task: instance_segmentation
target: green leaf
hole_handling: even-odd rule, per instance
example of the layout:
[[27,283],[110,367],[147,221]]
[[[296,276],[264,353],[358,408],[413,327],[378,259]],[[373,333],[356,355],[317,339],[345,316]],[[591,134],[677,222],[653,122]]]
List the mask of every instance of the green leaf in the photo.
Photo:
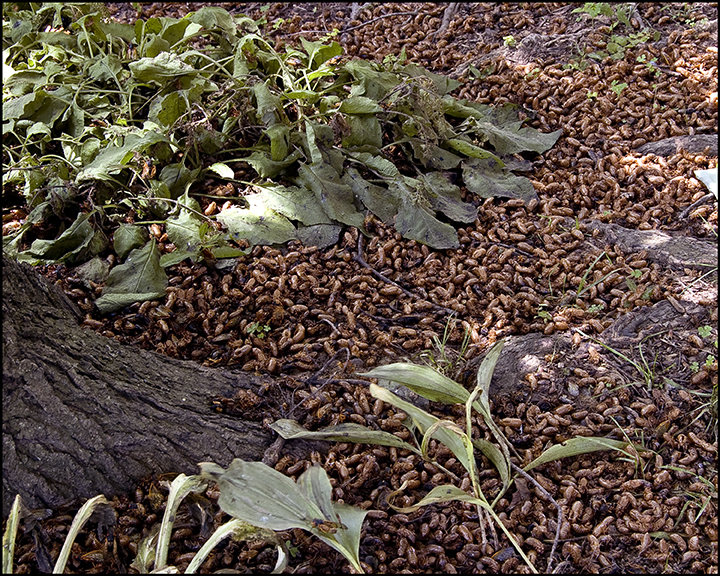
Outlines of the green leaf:
[[357,374],[364,377],[391,381],[405,386],[414,392],[431,401],[441,402],[445,404],[464,404],[469,396],[469,392],[458,383],[450,379],[439,372],[427,366],[423,366],[406,363],[395,363],[377,367],[369,372]]
[[7,520],[6,529],[3,538],[2,571],[5,574],[12,574],[14,552],[17,533],[19,525],[22,502],[21,496],[17,494],[14,499],[10,513]]
[[425,77],[430,79],[433,83],[436,91],[439,96],[443,96],[463,85],[462,82],[448,77],[444,75],[437,74],[429,71],[421,66],[412,63],[402,67],[401,72],[411,77]]
[[354,204],[354,195],[351,187],[343,183],[337,171],[330,165],[324,163],[309,165],[301,164],[299,170],[298,183],[313,191],[316,197],[329,217],[334,220],[350,226],[354,226],[360,229],[364,229],[364,217],[356,208]]
[[377,102],[386,96],[388,92],[397,86],[401,82],[401,78],[395,74],[378,70],[376,64],[360,60],[352,60],[344,65],[342,69],[350,73],[358,82],[351,90],[351,96],[364,96]]
[[371,146],[378,149],[382,146],[382,128],[377,117],[370,115],[349,115],[346,121],[349,128],[349,134],[342,138],[342,147],[348,149],[359,148],[363,146]]
[[510,471],[508,461],[502,451],[494,444],[482,438],[476,438],[472,440],[473,445],[484,454],[493,464],[499,472],[504,487],[508,487],[510,483]]
[[403,199],[398,208],[395,224],[396,230],[404,237],[415,240],[436,249],[454,249],[460,246],[455,228],[446,223],[442,223],[425,208],[408,199]]
[[301,154],[299,150],[295,150],[292,154],[288,156],[284,159],[279,161],[274,161],[264,152],[256,151],[250,156],[242,158],[242,161],[251,164],[261,178],[268,179],[273,179],[282,173],[285,169],[294,164]]
[[101,231],[96,231],[89,221],[90,214],[80,213],[71,226],[56,239],[52,240],[45,240],[39,239],[35,240],[27,251],[20,253],[19,259],[24,260],[36,258],[45,263],[66,263],[71,264],[77,261],[87,260],[104,250],[108,243],[107,239]]
[[289,220],[280,214],[268,208],[259,194],[246,197],[250,206],[249,210],[233,207],[223,211],[217,216],[217,221],[224,225],[232,236],[236,238],[246,239],[252,245],[265,245],[282,244],[297,237],[295,228]]
[[179,251],[186,251],[197,254],[202,241],[200,237],[200,230],[201,222],[197,215],[187,210],[181,210],[177,217],[166,220],[166,231],[170,240]]
[[45,91],[39,91],[15,98],[3,101],[3,121],[15,119],[29,118],[42,107],[44,102],[48,95]]
[[207,480],[195,475],[189,477],[181,473],[172,482],[169,488],[169,492],[158,538],[155,559],[155,571],[165,567],[166,563],[171,534],[177,511],[182,501],[188,494],[200,492],[207,488]]
[[455,501],[466,502],[478,505],[489,510],[491,509],[489,505],[485,500],[479,499],[467,493],[460,488],[452,485],[442,485],[434,488],[419,502],[411,506],[402,508],[389,504],[393,509],[402,513],[408,514],[428,505]]
[[401,178],[399,170],[393,163],[378,155],[371,154],[367,152],[348,152],[348,156],[360,162],[380,175],[381,177],[389,179],[397,179]]
[[488,140],[494,147],[497,154],[505,155],[528,151],[542,153],[552,148],[562,133],[562,129],[549,133],[543,133],[536,129],[529,127],[522,127],[523,121],[519,120],[515,109],[511,105],[490,109],[481,121],[476,122],[476,128],[479,134]]
[[253,86],[253,92],[255,96],[257,109],[257,114],[258,120],[268,127],[278,122],[278,118],[277,111],[282,108],[281,102],[279,97],[271,92],[268,87],[267,83],[258,83]]
[[223,178],[228,179],[234,179],[235,177],[234,171],[226,164],[217,162],[207,168],[207,170],[211,171]]
[[216,6],[205,6],[196,12],[187,16],[187,19],[200,25],[207,30],[218,29],[222,30],[229,38],[233,38],[236,34],[237,28],[232,15],[224,9]]
[[131,251],[125,263],[115,267],[111,271],[101,297],[94,302],[102,314],[117,311],[133,303],[164,297],[168,281],[166,273],[160,265],[160,256],[154,238],[144,246]]
[[[252,542],[260,540],[273,543],[277,546],[278,558],[272,573],[277,574],[283,573],[287,565],[288,550],[283,540],[273,531],[256,527],[239,519],[233,519],[220,526],[201,547],[188,565],[184,574],[195,574],[214,548],[223,540],[230,536],[236,542],[248,541]],[[149,572],[147,568],[139,572]]]
[[150,131],[142,135],[136,134],[130,134],[126,136],[122,145],[118,146],[110,146],[98,154],[92,162],[84,167],[77,175],[77,182],[95,179],[104,180],[112,180],[112,175],[120,172],[136,153],[142,153],[155,144],[162,143],[170,144],[170,140],[165,136],[156,132]]
[[218,504],[223,511],[233,516],[256,526],[273,530],[285,530],[293,528],[300,528],[313,531],[313,519],[323,518],[322,512],[317,504],[309,499],[300,486],[279,472],[260,462],[246,462],[241,459],[235,458],[226,471],[215,463],[204,462],[199,464],[203,476],[216,481],[220,489]]
[[281,419],[269,425],[271,428],[286,440],[295,439],[320,440],[342,442],[349,442],[390,446],[406,449],[418,453],[417,448],[390,433],[377,430],[372,430],[364,426],[354,423],[345,423],[328,427],[315,431],[309,431],[293,420]]
[[163,85],[176,79],[176,78],[189,75],[192,76],[199,74],[199,70],[184,62],[179,54],[172,52],[162,52],[154,57],[147,57],[128,64],[132,77],[141,82]]
[[384,223],[389,224],[397,213],[400,203],[400,199],[393,195],[388,193],[387,189],[368,182],[362,178],[359,172],[353,168],[347,168],[342,178],[342,182],[350,186],[354,194],[370,211],[381,219]]
[[114,234],[113,239],[113,246],[116,254],[122,259],[126,257],[130,251],[143,245],[148,241],[149,237],[147,230],[139,226],[127,224],[121,224]]
[[102,495],[98,495],[86,501],[78,511],[74,518],[59,554],[55,565],[53,569],[53,573],[64,573],[65,567],[76,538],[82,528],[96,510],[103,508],[112,510],[106,498]]
[[287,187],[279,185],[269,185],[262,188],[261,194],[264,205],[290,219],[301,222],[308,227],[317,224],[330,224],[331,222],[313,191],[303,187]]
[[339,107],[339,111],[346,114],[373,114],[382,111],[382,107],[379,106],[377,102],[369,98],[362,96],[351,96],[343,101]]
[[493,159],[502,164],[501,159],[491,152],[464,140],[458,139],[449,139],[447,142],[450,147],[463,154],[470,157],[486,159]]
[[334,224],[317,224],[309,226],[299,226],[297,230],[297,238],[306,246],[316,246],[322,249],[333,245],[338,242],[340,233],[342,230],[342,226]]
[[628,445],[628,441],[621,441],[605,438],[601,438],[577,436],[559,444],[552,446],[546,450],[537,458],[522,469],[526,472],[542,464],[562,458],[585,454],[597,451],[609,450],[626,451]]
[[464,182],[470,191],[484,198],[496,197],[496,196],[522,199],[526,203],[533,199],[537,199],[537,195],[531,181],[527,178],[518,176],[504,170],[498,161],[491,159],[470,158],[464,161],[462,165]]
[[[398,408],[407,414],[423,435],[435,424],[441,420],[410,403],[403,400],[388,390],[374,384],[370,384],[370,392],[373,397],[378,398]],[[430,435],[447,446],[466,470],[471,471],[474,464],[469,460],[463,441],[458,434],[443,427],[439,427]]]
[[308,67],[311,69],[316,69],[328,60],[343,53],[343,49],[341,45],[334,41],[330,45],[325,45],[321,42],[312,42],[307,40],[301,36],[300,38],[303,48],[308,54]]
[[433,172],[426,174],[417,177],[423,184],[425,188],[425,194],[429,201],[431,206],[436,210],[442,212],[449,218],[457,222],[472,223],[477,219],[477,208],[471,204],[462,201],[461,193],[459,187],[450,183],[448,179],[440,172]]
[[289,151],[289,127],[283,124],[275,124],[266,129],[265,133],[271,141],[271,157],[273,161],[279,162],[283,161],[288,157]]

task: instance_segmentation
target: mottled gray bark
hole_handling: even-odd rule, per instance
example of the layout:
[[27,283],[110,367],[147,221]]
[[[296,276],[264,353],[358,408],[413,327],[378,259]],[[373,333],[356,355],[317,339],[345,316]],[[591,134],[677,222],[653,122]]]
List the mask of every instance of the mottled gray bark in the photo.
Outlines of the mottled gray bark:
[[[193,362],[172,359],[153,352],[128,347],[79,326],[81,314],[65,295],[27,265],[20,265],[3,257],[3,516],[7,515],[16,493],[31,507],[54,507],[63,502],[104,493],[108,497],[131,489],[136,481],[152,473],[171,472],[198,473],[197,463],[210,460],[226,466],[234,457],[259,461],[274,437],[259,424],[213,412],[210,399],[215,394],[231,396],[240,388],[258,389],[264,380],[244,373],[203,367]],[[303,451],[303,447],[292,442],[284,452]]]

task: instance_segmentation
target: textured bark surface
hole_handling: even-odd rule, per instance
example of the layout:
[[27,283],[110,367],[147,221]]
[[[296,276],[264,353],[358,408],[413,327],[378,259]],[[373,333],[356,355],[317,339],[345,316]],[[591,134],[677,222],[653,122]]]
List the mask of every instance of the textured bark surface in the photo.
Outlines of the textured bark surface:
[[[192,362],[176,360],[146,350],[130,348],[78,326],[82,316],[64,294],[29,267],[3,258],[3,516],[7,515],[15,494],[20,493],[28,507],[55,507],[63,502],[104,493],[108,497],[131,489],[137,480],[154,473],[175,471],[190,474],[198,473],[197,462],[210,460],[225,466],[235,457],[259,461],[274,438],[259,424],[213,412],[209,398],[217,393],[231,396],[239,388],[259,389],[267,381],[244,373],[204,367]],[[306,453],[308,445],[292,442],[286,448],[285,453]]]

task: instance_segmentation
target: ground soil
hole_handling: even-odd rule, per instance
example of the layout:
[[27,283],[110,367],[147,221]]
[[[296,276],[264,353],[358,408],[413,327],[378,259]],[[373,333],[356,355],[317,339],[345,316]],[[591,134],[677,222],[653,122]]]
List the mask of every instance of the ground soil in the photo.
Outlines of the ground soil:
[[[564,517],[553,572],[717,572],[717,204],[693,173],[717,165],[717,7],[713,4],[635,4],[631,31],[607,17],[573,13],[582,3],[460,4],[445,23],[446,4],[225,3],[225,9],[267,19],[266,31],[279,43],[318,38],[337,28],[339,41],[351,56],[379,60],[405,49],[409,60],[464,81],[458,96],[481,102],[517,104],[530,125],[548,132],[562,127],[564,136],[527,171],[540,199],[527,207],[512,201],[466,197],[482,207],[477,222],[460,230],[461,249],[436,252],[401,238],[376,221],[369,224],[377,238],[362,244],[352,229],[332,249],[258,247],[230,273],[181,264],[169,271],[176,301],[172,338],[157,319],[134,308],[108,320],[91,307],[95,296],[70,270],[46,269],[87,313],[86,325],[122,342],[207,364],[285,376],[288,388],[265,391],[275,402],[272,414],[296,419],[309,430],[349,420],[396,432],[397,419],[387,405],[375,403],[355,373],[397,360],[435,364],[470,387],[486,350],[501,337],[507,340],[490,389],[494,417],[526,464],[549,446],[576,435],[629,439],[646,449],[637,459],[606,451],[570,458],[535,469],[534,477],[562,506]],[[409,478],[403,505],[414,503],[436,483],[447,481],[438,469],[405,453],[359,445],[337,444],[311,458],[327,469],[338,499],[370,510],[359,551],[367,572],[520,572],[528,570],[499,530],[497,536],[471,506],[435,505],[405,516],[388,507],[387,494]],[[114,499],[121,520],[114,546],[85,532],[69,567],[76,572],[127,570],[137,542],[162,515],[162,493],[158,479],[148,479],[128,498]],[[495,508],[541,572],[546,570],[555,533],[555,509],[532,484],[517,484]],[[346,560],[300,529],[283,534],[296,551],[289,564],[296,573],[349,571]],[[228,543],[202,570],[267,571],[275,561],[271,546]],[[201,541],[198,521],[181,509],[183,525],[173,539],[169,561],[182,570]],[[55,512],[42,526],[49,557],[57,555],[74,506]],[[646,25],[659,32],[616,55],[596,60],[587,54],[608,49],[611,33],[636,39]],[[142,16],[181,16],[203,4],[138,4]],[[18,547],[18,571],[36,570],[43,558],[27,534]],[[202,319],[190,313],[200,293],[226,326],[201,328]],[[208,409],[243,412],[248,398],[208,398]],[[491,498],[499,491],[498,474],[483,456],[482,487]],[[275,468],[295,478],[311,463],[281,457]],[[107,4],[117,19],[131,21],[138,15],[133,4]],[[437,415],[462,422],[461,412],[429,403]],[[253,321],[271,328],[264,339],[246,332]],[[438,451],[438,460],[463,478],[460,466]],[[459,356],[465,329],[471,338]],[[438,307],[456,311],[457,323]]]

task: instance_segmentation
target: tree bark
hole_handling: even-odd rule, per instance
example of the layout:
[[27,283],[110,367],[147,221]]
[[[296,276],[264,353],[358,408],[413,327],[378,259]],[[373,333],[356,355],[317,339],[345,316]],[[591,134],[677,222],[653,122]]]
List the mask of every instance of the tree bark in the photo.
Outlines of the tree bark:
[[[108,497],[131,490],[139,479],[160,472],[198,473],[197,463],[210,460],[226,466],[234,457],[259,461],[274,438],[261,424],[213,412],[210,397],[219,394],[232,397],[239,388],[258,389],[269,380],[239,372],[207,367],[126,346],[78,326],[83,315],[60,290],[30,268],[3,257],[3,517],[8,514],[16,493],[20,494],[29,508],[50,507],[103,493]],[[308,444],[291,443],[284,452],[299,456],[307,454]]]

